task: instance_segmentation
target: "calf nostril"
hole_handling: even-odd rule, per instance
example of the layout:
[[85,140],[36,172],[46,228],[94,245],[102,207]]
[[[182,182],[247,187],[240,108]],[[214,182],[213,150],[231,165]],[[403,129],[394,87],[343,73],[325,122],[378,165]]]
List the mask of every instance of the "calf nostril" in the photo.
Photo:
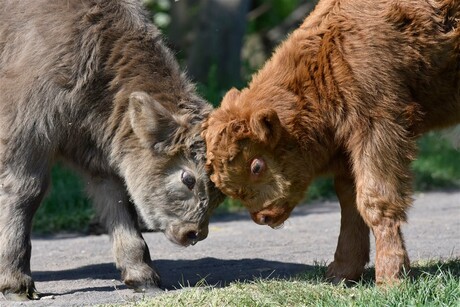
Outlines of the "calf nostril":
[[270,217],[265,215],[261,215],[261,216],[259,220],[260,223],[263,224],[268,224],[270,221]]
[[192,241],[194,241],[198,239],[198,232],[194,231],[189,231],[189,233],[188,231],[186,235],[187,239],[188,239]]

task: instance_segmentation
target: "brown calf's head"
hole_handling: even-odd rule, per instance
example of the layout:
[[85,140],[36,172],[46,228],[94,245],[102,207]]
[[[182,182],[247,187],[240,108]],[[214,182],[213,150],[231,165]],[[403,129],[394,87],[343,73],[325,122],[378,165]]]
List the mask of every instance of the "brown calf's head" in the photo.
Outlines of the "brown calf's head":
[[207,144],[207,166],[211,175],[211,179],[222,192],[235,199],[240,200],[249,211],[254,221],[260,224],[266,224],[272,227],[280,226],[289,216],[293,208],[302,200],[306,188],[310,180],[307,168],[301,158],[301,153],[293,138],[289,135],[280,119],[284,114],[279,114],[268,104],[257,105],[253,103],[257,98],[244,91],[242,93],[233,88],[224,98],[220,108],[214,111],[205,123],[203,135]]
[[200,106],[182,109],[170,109],[146,93],[142,92],[135,92],[130,95],[125,133],[120,139],[123,154],[120,167],[125,179],[128,190],[137,209],[145,223],[150,229],[163,231],[168,238],[175,243],[186,246],[206,238],[208,231],[208,224],[210,215],[217,205],[223,200],[223,196],[210,180],[205,170],[205,143],[201,136],[201,123],[211,109],[209,105],[194,95],[190,98],[196,100],[185,103]]

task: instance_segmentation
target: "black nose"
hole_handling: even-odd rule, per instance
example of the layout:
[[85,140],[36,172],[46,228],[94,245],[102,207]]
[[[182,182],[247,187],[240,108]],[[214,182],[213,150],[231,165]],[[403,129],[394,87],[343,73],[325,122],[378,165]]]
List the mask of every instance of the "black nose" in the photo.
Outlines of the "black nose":
[[194,231],[190,231],[188,232],[187,232],[186,236],[188,240],[193,241],[197,240],[198,238],[198,232]]

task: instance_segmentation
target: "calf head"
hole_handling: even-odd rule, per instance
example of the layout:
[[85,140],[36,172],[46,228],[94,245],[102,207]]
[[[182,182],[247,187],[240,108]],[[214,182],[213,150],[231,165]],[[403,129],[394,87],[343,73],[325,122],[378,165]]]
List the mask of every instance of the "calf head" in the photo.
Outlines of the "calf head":
[[224,98],[220,108],[215,110],[205,123],[203,132],[207,145],[207,166],[209,170],[211,179],[222,192],[235,199],[239,199],[249,211],[254,221],[260,224],[266,224],[272,227],[278,227],[288,218],[295,205],[301,201],[310,179],[308,167],[294,138],[288,133],[277,112],[267,104],[258,107],[251,103],[254,98],[243,92],[232,89]]
[[185,246],[206,238],[208,231],[208,224],[210,215],[215,207],[223,200],[223,196],[210,180],[205,170],[205,143],[200,134],[202,121],[209,113],[211,107],[199,99],[190,105],[198,104],[201,108],[194,108],[179,110],[172,110],[144,92],[135,92],[130,95],[127,115],[127,119],[124,124],[124,132],[119,139],[121,145],[116,155],[122,154],[120,167],[132,200],[145,223],[150,229],[163,231],[168,238],[175,243]]

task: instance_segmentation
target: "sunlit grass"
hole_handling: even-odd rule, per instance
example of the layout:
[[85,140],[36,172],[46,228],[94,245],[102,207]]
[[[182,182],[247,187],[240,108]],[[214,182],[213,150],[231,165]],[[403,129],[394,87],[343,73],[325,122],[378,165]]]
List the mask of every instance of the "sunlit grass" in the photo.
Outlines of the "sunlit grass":
[[142,301],[124,306],[148,307],[153,306],[276,306],[426,306],[460,306],[460,259],[456,259],[443,262],[436,262],[432,261],[416,264],[413,269],[410,277],[406,277],[398,286],[376,287],[373,281],[373,270],[369,269],[366,273],[363,281],[351,286],[340,285],[336,286],[327,283],[324,278],[325,266],[319,266],[315,269],[297,277],[286,280],[269,280],[259,279],[245,283],[235,282],[224,288],[215,288],[203,282],[195,288],[188,288],[178,291],[174,291],[152,298],[147,298]]
[[439,133],[429,133],[418,141],[419,149],[419,154],[417,160],[413,162],[413,166],[415,181],[415,186],[417,190],[424,190],[440,188],[460,188],[460,150],[453,147],[451,142],[442,137]]

